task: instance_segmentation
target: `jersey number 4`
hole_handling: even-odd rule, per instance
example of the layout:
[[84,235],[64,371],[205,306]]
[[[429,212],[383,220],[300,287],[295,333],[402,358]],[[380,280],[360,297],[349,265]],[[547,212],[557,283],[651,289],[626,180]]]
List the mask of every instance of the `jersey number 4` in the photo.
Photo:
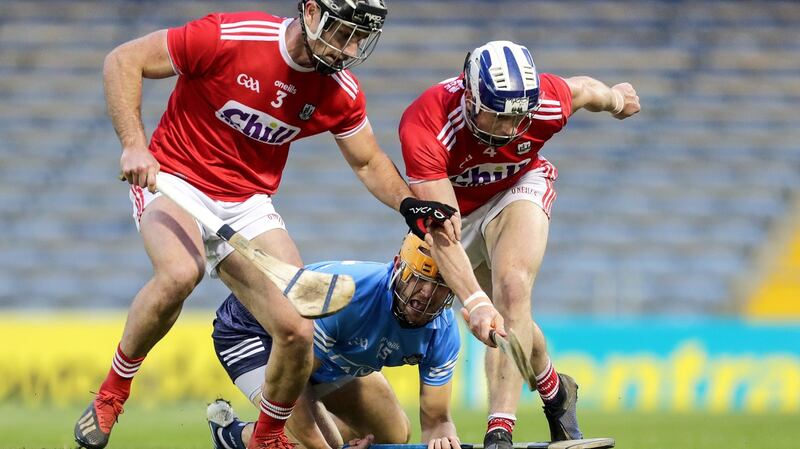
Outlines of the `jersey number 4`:
[[277,98],[270,104],[274,107],[277,108],[281,107],[283,103],[283,99],[288,95],[287,93],[281,90],[277,90],[276,92]]

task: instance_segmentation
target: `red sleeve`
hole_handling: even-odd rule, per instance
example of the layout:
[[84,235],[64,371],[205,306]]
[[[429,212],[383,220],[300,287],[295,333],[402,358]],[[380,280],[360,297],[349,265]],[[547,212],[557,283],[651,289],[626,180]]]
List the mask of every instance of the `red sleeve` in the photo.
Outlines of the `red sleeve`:
[[558,100],[560,103],[563,119],[561,123],[562,127],[565,126],[572,113],[572,93],[570,88],[564,79],[559,76],[547,73],[542,73],[540,76],[540,81],[543,90],[547,92],[546,96],[552,100]]
[[179,75],[190,77],[203,75],[211,68],[216,57],[220,40],[220,18],[218,14],[212,14],[203,18],[190,22],[184,26],[168,29],[168,50],[174,67]]
[[359,91],[354,100],[345,94],[346,101],[344,105],[343,114],[344,118],[330,130],[335,136],[337,139],[343,139],[351,136],[355,134],[365,127],[368,123],[366,111],[366,99],[364,93]]
[[329,76],[330,78],[338,84],[337,88],[338,94],[337,102],[339,105],[343,118],[334,126],[330,130],[337,138],[341,139],[349,137],[355,134],[365,127],[368,123],[366,111],[366,97],[360,88],[360,84],[357,78],[348,70]]
[[442,179],[448,177],[447,172],[448,152],[430,129],[421,123],[425,123],[425,117],[421,116],[420,109],[417,103],[410,106],[401,119],[399,131],[403,157],[406,168],[406,174],[410,181],[425,181]]

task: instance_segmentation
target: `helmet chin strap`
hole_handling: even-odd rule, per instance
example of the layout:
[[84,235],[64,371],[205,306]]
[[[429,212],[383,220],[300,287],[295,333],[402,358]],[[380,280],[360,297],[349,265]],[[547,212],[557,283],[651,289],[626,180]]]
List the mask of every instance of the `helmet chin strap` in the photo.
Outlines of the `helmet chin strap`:
[[[308,34],[306,27],[304,11],[304,3],[300,3],[299,8],[300,12],[300,16],[299,18],[304,47],[309,60],[314,66],[314,70],[325,75],[330,75],[337,72],[336,70],[323,63],[314,53],[310,46]],[[318,33],[318,35],[322,33]]]

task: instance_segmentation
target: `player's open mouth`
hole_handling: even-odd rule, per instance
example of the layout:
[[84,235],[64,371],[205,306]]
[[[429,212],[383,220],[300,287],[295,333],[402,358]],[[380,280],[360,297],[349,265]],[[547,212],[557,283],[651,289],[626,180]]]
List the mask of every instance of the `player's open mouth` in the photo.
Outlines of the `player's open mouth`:
[[409,301],[409,307],[413,310],[417,312],[422,313],[424,310],[424,303],[421,301],[414,299],[413,299]]

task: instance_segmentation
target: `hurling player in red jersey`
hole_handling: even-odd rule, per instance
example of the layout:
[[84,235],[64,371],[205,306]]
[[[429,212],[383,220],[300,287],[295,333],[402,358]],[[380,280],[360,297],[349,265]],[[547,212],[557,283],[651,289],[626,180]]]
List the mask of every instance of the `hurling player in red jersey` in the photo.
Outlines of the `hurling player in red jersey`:
[[[582,76],[567,78],[537,72],[530,52],[524,47],[508,41],[494,41],[477,48],[468,55],[462,76],[435,85],[422,94],[404,113],[399,130],[404,158],[412,190],[418,197],[457,206],[462,217],[462,242],[481,286],[488,292],[505,319],[505,325],[517,332],[524,346],[532,348],[530,356],[553,440],[577,439],[582,437],[576,418],[577,386],[572,378],[556,372],[549,359],[543,334],[532,318],[531,291],[545,251],[551,207],[556,195],[553,186],[557,173],[555,167],[538,154],[544,143],[565,126],[569,117],[581,108],[594,112],[610,112],[617,120],[626,118],[640,111],[639,99],[630,83],[623,83],[610,87],[590,77]],[[487,449],[510,449],[522,380],[511,361],[493,349],[486,356],[486,372],[489,389],[489,422],[484,444]]]
[[[204,276],[204,270],[224,281],[275,340],[266,371],[258,422],[248,448],[289,448],[283,427],[312,370],[313,322],[300,317],[274,285],[246,259],[155,189],[157,173],[267,252],[300,268],[303,262],[270,198],[277,191],[291,141],[323,132],[331,132],[342,154],[369,191],[382,202],[401,212],[414,233],[424,238],[428,224],[443,224],[450,239],[459,238],[450,217],[455,210],[440,203],[416,200],[393,164],[377,144],[366,116],[364,94],[348,68],[366,59],[376,45],[387,11],[383,0],[301,0],[298,19],[282,18],[262,12],[217,13],[175,28],[157,31],[117,47],[105,58],[104,83],[108,111],[122,146],[121,170],[130,185],[134,217],[153,267],[153,276],[134,298],[124,330],[105,381],[74,427],[76,441],[83,447],[95,449],[106,447],[111,430],[129,393],[132,380],[150,349],[168,332],[180,313],[184,300]],[[143,78],[164,78],[179,75],[163,116],[148,145],[140,115]],[[499,316],[494,308],[482,308],[479,314],[488,330]],[[256,349],[241,347],[243,356]]]

